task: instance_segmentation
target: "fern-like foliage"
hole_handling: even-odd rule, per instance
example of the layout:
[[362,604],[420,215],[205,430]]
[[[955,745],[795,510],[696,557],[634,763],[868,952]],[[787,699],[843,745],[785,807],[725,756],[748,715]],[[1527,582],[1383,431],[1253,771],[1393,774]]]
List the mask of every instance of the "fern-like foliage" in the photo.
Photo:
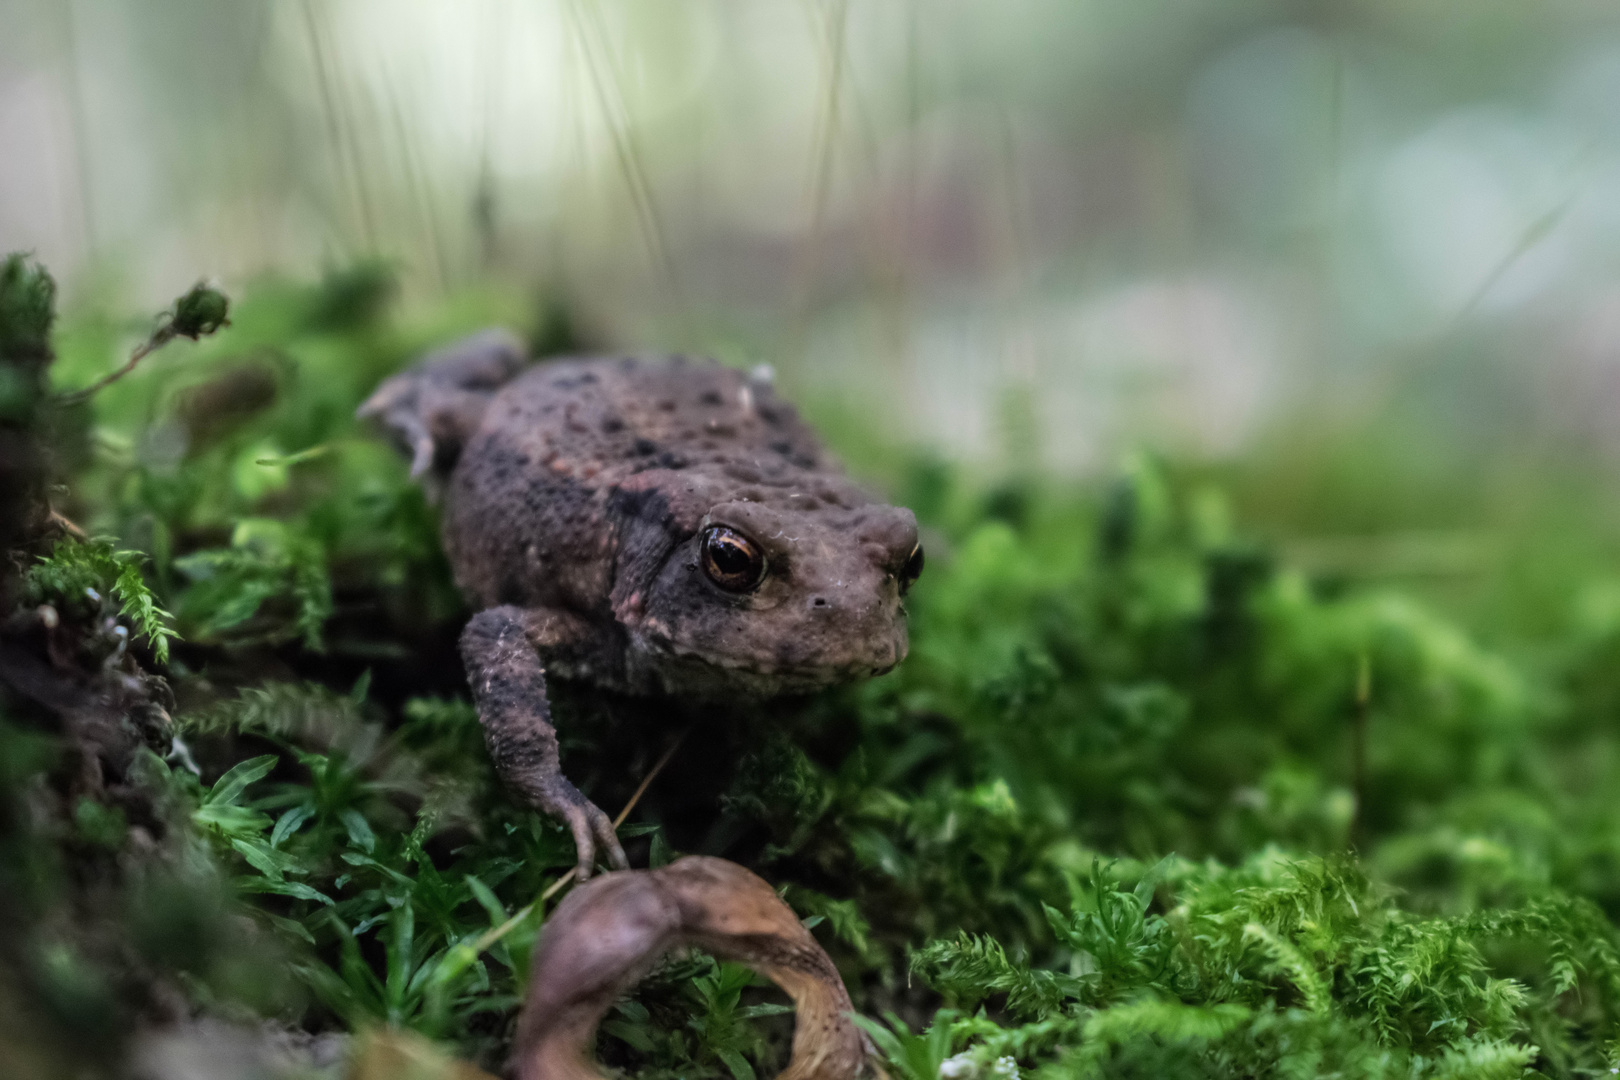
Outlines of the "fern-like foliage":
[[85,541],[65,538],[28,570],[24,593],[26,601],[32,604],[54,602],[78,608],[101,608],[106,597],[117,601],[117,612],[140,634],[147,638],[159,662],[168,661],[170,640],[178,636],[170,624],[172,617],[161,605],[141,574],[146,556],[137,551],[120,550],[112,539],[103,537]]
[[1001,944],[991,937],[963,933],[951,940],[935,941],[912,956],[912,970],[927,974],[932,984],[964,1005],[972,1006],[994,995],[1004,996],[1007,1010],[1013,1015],[1038,1019],[1048,1017],[1069,1001],[1079,999],[1084,990],[1083,980],[1063,972],[1036,969],[1009,957]]
[[176,719],[181,731],[189,735],[208,735],[233,732],[267,735],[279,740],[292,740],[324,746],[340,741],[362,725],[355,695],[340,694],[319,685],[304,683],[268,682],[263,685],[245,688],[237,695],[182,714]]
[[301,638],[306,648],[320,650],[324,625],[332,612],[333,602],[324,553],[312,537],[277,520],[249,518],[236,525],[230,547],[199,551],[176,560],[176,567],[194,583],[182,598],[181,615],[197,624],[196,637],[207,639],[238,632],[268,605],[279,604],[281,609],[263,620],[259,635],[273,640],[293,636]]
[[[1530,1030],[1559,1038],[1553,1051],[1569,1056],[1574,1029],[1550,1018],[1579,1011],[1611,1034],[1620,1011],[1616,930],[1590,902],[1553,893],[1510,909],[1423,918],[1400,910],[1345,859],[1285,859],[1264,853],[1239,868],[1180,866],[1164,913],[1150,911],[1160,866],[1129,888],[1095,867],[1077,888],[1073,911],[1047,913],[1063,947],[1050,966],[1035,967],[1012,960],[995,941],[965,936],[933,943],[915,953],[912,967],[958,1004],[991,1003],[1028,1022],[1006,1027],[981,1016],[957,1029],[982,1056],[1005,1053],[1051,1062],[1062,1076],[1099,1077],[1152,1065],[1167,1075],[1231,1075],[1188,1063],[1250,1058],[1244,1075],[1261,1062],[1285,1075],[1328,1062],[1383,1061],[1377,1076],[1517,1076],[1545,1051],[1525,1037]],[[1503,943],[1516,943],[1541,960],[1539,971],[1522,980],[1497,973],[1491,957]],[[1272,1044],[1281,1026],[1291,1030],[1283,1045]]]
[[25,362],[40,363],[49,353],[49,336],[55,316],[56,285],[50,274],[26,255],[13,253],[0,260],[0,360],[10,363]]

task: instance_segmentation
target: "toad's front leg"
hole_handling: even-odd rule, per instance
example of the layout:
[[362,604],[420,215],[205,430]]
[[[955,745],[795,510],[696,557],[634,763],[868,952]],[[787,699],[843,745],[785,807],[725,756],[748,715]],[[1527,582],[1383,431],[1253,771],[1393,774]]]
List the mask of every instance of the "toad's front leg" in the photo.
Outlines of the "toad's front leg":
[[524,610],[504,605],[475,614],[462,634],[460,646],[490,755],[504,783],[528,803],[566,822],[574,835],[578,854],[577,879],[583,881],[591,875],[598,844],[615,870],[629,868],[610,819],[561,774],[557,735],[551,721],[544,670],[527,633]]

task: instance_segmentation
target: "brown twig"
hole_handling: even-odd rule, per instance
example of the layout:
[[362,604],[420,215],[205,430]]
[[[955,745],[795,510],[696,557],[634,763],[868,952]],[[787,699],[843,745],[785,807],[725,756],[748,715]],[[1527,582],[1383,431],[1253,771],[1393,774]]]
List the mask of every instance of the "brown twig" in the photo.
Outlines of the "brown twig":
[[171,326],[163,325],[145,342],[134,350],[124,365],[85,388],[60,395],[58,401],[64,405],[76,404],[86,400],[101,390],[132,372],[140,361],[166,344],[177,335]]
[[610,36],[596,0],[576,0],[564,7],[575,23],[579,49],[596,96],[649,255],[663,275],[668,296],[687,327],[688,336],[693,336],[692,314],[673,255],[667,231],[643,161],[644,156],[637,141],[624,88],[625,79],[610,45]]
[[173,308],[162,316],[158,325],[144,342],[134,350],[124,365],[83,389],[59,395],[56,400],[60,405],[72,405],[86,400],[107,386],[129,374],[143,359],[179,336],[197,341],[228,325],[229,300],[222,292],[204,282],[200,282],[176,301]]
[[[811,161],[812,169],[808,190],[809,216],[799,268],[793,327],[793,350],[796,355],[804,350],[814,303],[827,206],[833,181],[837,138],[839,131],[846,56],[847,0],[834,0],[826,6],[822,82],[817,122],[812,135]],[[813,29],[816,22],[816,9],[810,11]]]
[[85,539],[87,535],[82,528],[55,509],[49,508],[49,521],[81,540]]
[[775,982],[792,997],[797,1014],[790,1064],[777,1080],[854,1080],[867,1056],[867,1043],[851,1019],[854,1006],[832,960],[770,884],[739,865],[714,857],[688,856],[659,869],[609,874],[581,886],[559,904],[536,945],[526,1002],[518,1020],[513,1057],[514,1073],[522,1080],[602,1080],[590,1057],[597,1023],[617,998],[633,987],[657,960],[673,948],[697,947],[720,959],[743,963]]
[[680,733],[647,774],[613,822],[615,829],[622,825],[653,781],[667,764],[681,745],[690,729],[688,728]]

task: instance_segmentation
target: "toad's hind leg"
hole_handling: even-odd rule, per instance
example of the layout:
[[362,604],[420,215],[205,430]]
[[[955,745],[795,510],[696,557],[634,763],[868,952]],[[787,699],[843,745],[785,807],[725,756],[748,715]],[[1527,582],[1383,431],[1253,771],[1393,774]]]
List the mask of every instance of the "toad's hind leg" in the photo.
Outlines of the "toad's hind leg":
[[551,721],[543,668],[528,635],[524,610],[504,605],[475,614],[461,636],[461,650],[491,759],[506,786],[530,804],[566,822],[573,834],[578,852],[577,876],[582,882],[591,875],[598,846],[615,870],[629,867],[610,819],[561,774],[557,735]]
[[513,378],[525,365],[527,352],[522,342],[512,332],[493,328],[467,337],[427,356],[411,368],[384,381],[358,409],[359,417],[380,419],[412,458],[411,476],[418,479],[431,468],[442,475],[448,473],[466,440],[476,431],[488,403],[498,389]]

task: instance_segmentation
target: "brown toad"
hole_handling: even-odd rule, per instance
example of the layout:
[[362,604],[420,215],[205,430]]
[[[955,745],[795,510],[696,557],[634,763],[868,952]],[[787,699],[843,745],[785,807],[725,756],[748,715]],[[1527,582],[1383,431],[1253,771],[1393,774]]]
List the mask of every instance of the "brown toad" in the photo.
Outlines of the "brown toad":
[[509,333],[489,330],[427,357],[413,369],[385,381],[359,411],[389,426],[412,455],[412,473],[444,493],[443,540],[458,583],[481,609],[462,634],[461,650],[492,759],[505,783],[528,802],[567,822],[577,843],[579,879],[589,877],[598,844],[616,869],[628,866],[610,820],[563,776],[546,693],[546,671],[621,691],[704,700],[758,699],[808,691],[890,670],[908,651],[904,595],[923,567],[913,513],[875,500],[850,481],[790,405],[777,398],[768,380],[682,357],[561,359],[529,367],[521,344]]

